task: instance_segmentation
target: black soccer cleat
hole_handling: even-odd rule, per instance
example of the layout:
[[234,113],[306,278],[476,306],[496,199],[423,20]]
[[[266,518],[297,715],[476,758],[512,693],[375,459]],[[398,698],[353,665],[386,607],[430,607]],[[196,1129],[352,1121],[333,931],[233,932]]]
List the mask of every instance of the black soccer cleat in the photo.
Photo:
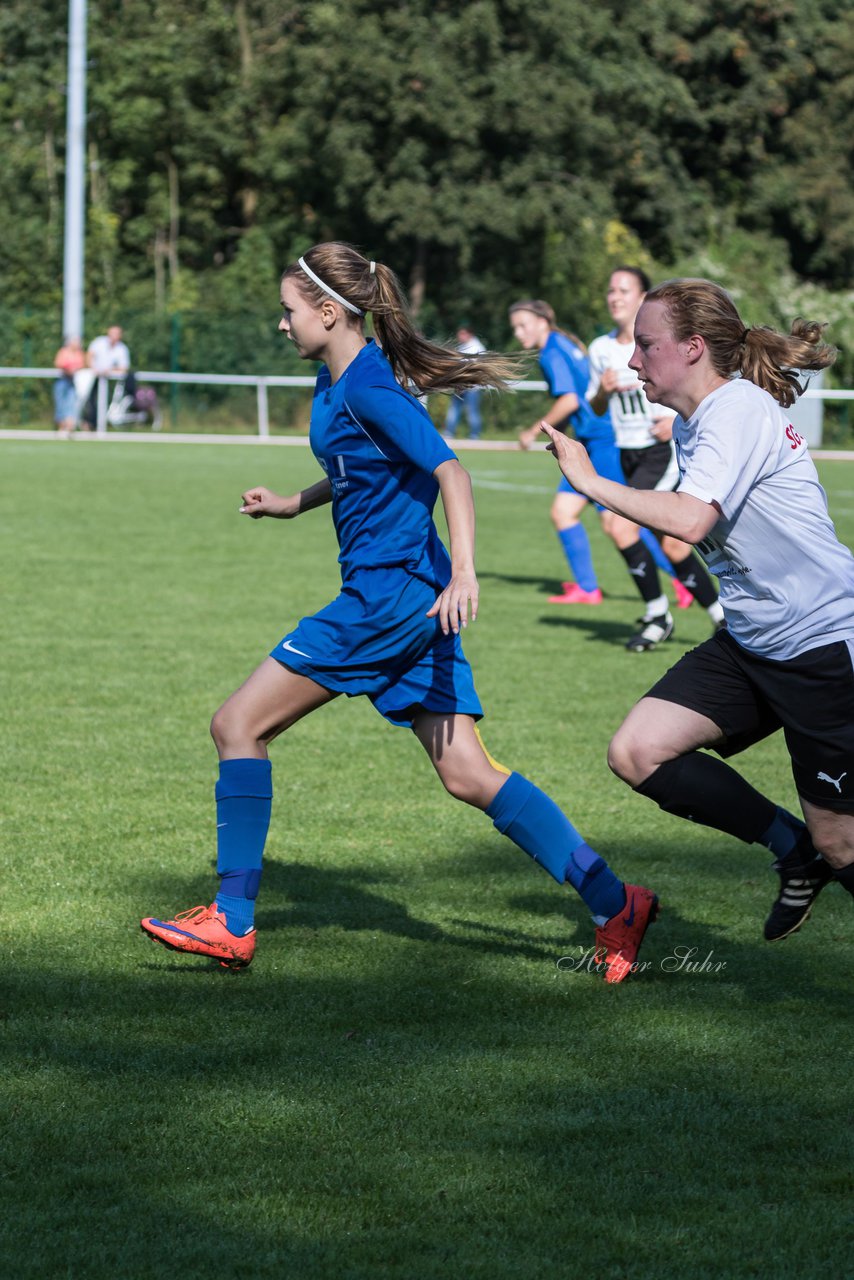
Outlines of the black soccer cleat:
[[[802,860],[804,852],[802,839],[798,847],[784,860],[772,864],[780,877],[781,883],[779,892],[764,926],[764,936],[767,941],[781,940],[798,930],[809,917],[813,904],[821,891],[834,877],[831,868],[818,853],[806,863]],[[807,834],[807,849],[812,851],[812,844]]]
[[672,616],[669,611],[662,614],[639,619],[640,630],[627,641],[625,647],[632,652],[642,652],[654,649],[658,645],[670,638],[674,630],[674,624]]

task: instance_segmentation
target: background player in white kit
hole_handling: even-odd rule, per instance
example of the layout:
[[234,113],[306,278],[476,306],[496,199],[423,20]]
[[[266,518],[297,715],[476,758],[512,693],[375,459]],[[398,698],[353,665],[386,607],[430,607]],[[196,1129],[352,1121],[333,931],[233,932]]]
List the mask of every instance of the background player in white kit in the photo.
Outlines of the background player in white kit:
[[[603,415],[609,411],[626,484],[639,489],[673,490],[680,479],[672,439],[673,410],[649,401],[635,371],[628,365],[634,350],[634,321],[651,282],[639,267],[620,266],[611,273],[606,300],[616,329],[594,340],[589,347],[590,379],[587,397],[595,413]],[[673,621],[654,560],[637,524],[622,524],[623,539],[617,544],[645,605],[639,632],[630,639],[626,647],[638,652],[650,649],[670,637],[673,631]],[[716,627],[722,624],[723,612],[710,577],[685,541],[665,534],[660,537],[662,551],[671,561],[675,584],[706,609]]]
[[[798,319],[787,336],[766,327],[745,328],[731,299],[721,288],[705,280],[674,280],[650,290],[638,314],[631,362],[651,398],[676,410],[673,430],[681,478],[677,492],[643,492],[613,484],[596,474],[582,448],[544,426],[562,471],[576,489],[628,518],[657,527],[696,546],[721,583],[721,598],[728,626],[682,658],[631,711],[611,742],[608,762],[615,773],[664,810],[766,846],[775,854],[782,887],[764,928],[766,940],[783,938],[803,924],[820,889],[834,877],[854,896],[854,556],[837,538],[807,446],[784,412],[803,388],[795,371],[826,368],[837,353],[822,341],[822,325]],[[729,766],[698,749],[710,748],[727,757],[783,728],[806,825],[756,791]]]

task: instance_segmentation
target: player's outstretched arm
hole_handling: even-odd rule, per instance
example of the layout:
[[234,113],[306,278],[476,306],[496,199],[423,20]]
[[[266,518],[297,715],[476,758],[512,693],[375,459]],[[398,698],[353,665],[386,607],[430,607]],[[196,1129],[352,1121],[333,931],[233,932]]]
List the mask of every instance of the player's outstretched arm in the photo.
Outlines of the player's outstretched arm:
[[455,458],[441,463],[434,473],[439,486],[448,526],[452,567],[451,580],[428,612],[427,617],[438,616],[443,633],[457,632],[467,626],[470,608],[472,622],[477,615],[479,591],[474,565],[475,516],[471,482],[468,473]]
[[292,519],[308,510],[325,504],[331,501],[332,493],[331,482],[325,477],[315,484],[297,494],[285,496],[277,494],[263,486],[256,486],[249,489],[242,494],[240,513],[249,515],[252,519],[259,519],[265,516],[281,519]]
[[703,501],[689,494],[677,492],[643,491],[606,479],[597,473],[583,445],[566,437],[543,421],[542,430],[549,438],[548,450],[555,456],[562,473],[575,490],[589,499],[642,526],[665,533],[694,545],[707,536],[720,517],[720,510],[715,504]]
[[580,403],[578,396],[570,392],[557,396],[542,420],[539,420],[519,433],[519,446],[526,451],[541,440],[541,421],[553,426],[563,422],[578,410]]

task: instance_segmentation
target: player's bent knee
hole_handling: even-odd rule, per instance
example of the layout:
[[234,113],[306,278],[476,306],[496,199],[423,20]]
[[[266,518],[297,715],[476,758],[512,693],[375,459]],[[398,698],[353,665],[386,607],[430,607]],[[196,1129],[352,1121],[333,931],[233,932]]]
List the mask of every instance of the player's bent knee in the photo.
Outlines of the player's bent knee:
[[250,746],[256,743],[257,737],[228,704],[227,702],[213,716],[210,727],[210,733],[219,752],[239,750],[248,752]]
[[[440,778],[448,794],[456,799],[479,809],[486,809],[491,802],[497,789],[492,780],[488,782],[484,779],[467,774],[455,773],[444,774],[440,773]],[[506,780],[504,775],[500,775],[500,781]]]
[[852,862],[852,846],[850,838],[844,833],[836,831],[819,826],[817,829],[814,823],[810,828],[810,835],[815,849],[832,868],[840,869]]
[[643,751],[630,735],[617,732],[609,745],[607,759],[609,769],[618,777],[634,788],[648,776],[652,769]]

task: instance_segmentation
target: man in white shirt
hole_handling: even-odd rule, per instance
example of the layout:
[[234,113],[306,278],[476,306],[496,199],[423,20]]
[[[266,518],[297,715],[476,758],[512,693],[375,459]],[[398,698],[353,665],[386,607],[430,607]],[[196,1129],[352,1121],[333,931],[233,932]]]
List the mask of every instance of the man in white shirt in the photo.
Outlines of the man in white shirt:
[[94,377],[91,391],[83,411],[83,420],[90,430],[96,423],[97,409],[98,381],[101,377],[117,379],[126,377],[130,369],[130,352],[123,339],[123,330],[119,325],[109,326],[106,333],[95,338],[90,344],[87,351],[87,364]]
[[[468,421],[471,440],[480,439],[482,428],[480,409],[480,400],[482,393],[480,388],[472,388],[452,397],[447,412],[444,429],[445,439],[453,439],[463,411]],[[457,331],[456,339],[459,352],[464,355],[477,355],[483,353],[486,349],[468,326],[461,326]]]

